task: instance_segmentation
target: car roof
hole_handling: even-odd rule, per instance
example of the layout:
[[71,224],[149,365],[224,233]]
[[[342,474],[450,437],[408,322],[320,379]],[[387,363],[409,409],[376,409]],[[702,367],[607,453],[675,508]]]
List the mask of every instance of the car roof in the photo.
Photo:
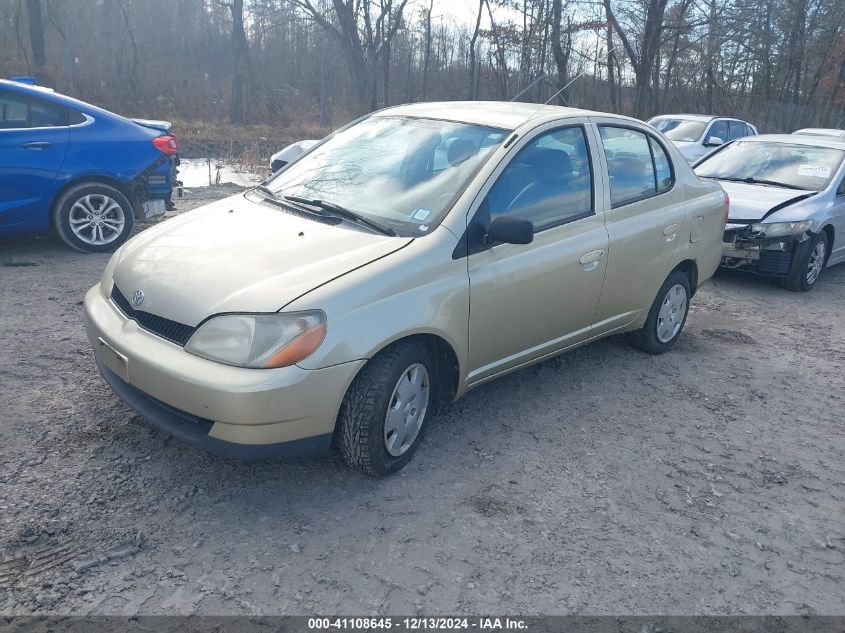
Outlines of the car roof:
[[4,89],[8,89],[27,96],[38,97],[52,102],[61,104],[67,107],[79,110],[85,113],[127,121],[128,119],[108,110],[55,91],[51,88],[14,81],[0,79],[0,88]]
[[838,138],[845,138],[845,130],[830,128],[803,128],[792,132],[792,135],[799,135],[803,134],[820,136],[832,136]]
[[809,135],[793,134],[768,134],[745,137],[737,140],[743,142],[766,142],[819,147],[845,150],[845,139],[840,139],[831,136]]
[[662,114],[652,117],[652,119],[663,118],[672,118],[684,120],[707,122],[717,118],[732,118],[730,117],[718,117],[714,115],[694,114]]
[[622,119],[628,118],[617,115],[552,105],[518,102],[476,101],[454,101],[452,102],[435,102],[407,104],[388,108],[373,114],[377,116],[404,116],[418,118],[428,118],[514,130],[524,124],[530,118],[541,120],[595,115],[616,117]]

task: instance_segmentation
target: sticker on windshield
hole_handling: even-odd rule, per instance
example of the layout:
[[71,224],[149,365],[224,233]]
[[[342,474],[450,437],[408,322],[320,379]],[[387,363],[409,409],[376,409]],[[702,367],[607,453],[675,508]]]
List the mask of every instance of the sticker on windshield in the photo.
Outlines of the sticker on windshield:
[[422,225],[418,227],[420,232],[427,232],[429,227],[428,225]]
[[799,165],[798,170],[798,175],[803,176],[807,176],[826,179],[830,177],[831,171],[830,167],[825,166],[803,165]]
[[423,208],[419,208],[412,214],[412,219],[420,222],[424,222],[428,218],[431,213],[430,209]]

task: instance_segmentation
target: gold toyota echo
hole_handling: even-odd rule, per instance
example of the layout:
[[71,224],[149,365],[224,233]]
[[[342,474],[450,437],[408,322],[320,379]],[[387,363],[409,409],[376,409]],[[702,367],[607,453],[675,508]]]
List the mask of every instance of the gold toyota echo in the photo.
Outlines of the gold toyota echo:
[[712,275],[720,261],[727,199],[718,184],[700,179],[663,135],[638,120],[583,110],[519,103],[449,102],[394,107],[369,115],[335,132],[259,186],[163,222],[130,240],[113,255],[100,281],[85,297],[86,327],[103,377],[118,395],[152,424],[194,445],[220,454],[251,458],[319,453],[334,444],[349,464],[373,475],[401,469],[416,450],[431,411],[486,381],[609,334],[629,331],[635,346],[653,354],[669,350],[680,335],[695,288]]

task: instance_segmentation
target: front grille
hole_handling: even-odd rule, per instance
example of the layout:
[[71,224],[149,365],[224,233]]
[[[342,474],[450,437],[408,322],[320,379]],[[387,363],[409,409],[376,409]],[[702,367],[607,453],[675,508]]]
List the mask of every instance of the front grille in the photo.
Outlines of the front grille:
[[122,313],[129,318],[135,320],[140,327],[158,336],[181,346],[185,345],[194,332],[196,328],[133,308],[130,303],[117,286],[113,285],[111,299]]
[[790,274],[792,260],[792,253],[789,251],[783,251],[777,250],[765,249],[760,251],[760,257],[758,263],[758,272],[768,274],[783,276]]

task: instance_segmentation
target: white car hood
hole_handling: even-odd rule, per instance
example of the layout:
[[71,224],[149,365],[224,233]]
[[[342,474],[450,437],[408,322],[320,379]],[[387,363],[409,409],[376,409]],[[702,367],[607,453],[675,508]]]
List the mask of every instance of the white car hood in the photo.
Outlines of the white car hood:
[[761,220],[776,207],[782,208],[792,202],[796,202],[815,194],[813,191],[799,190],[776,187],[724,181],[717,181],[728,194],[730,199],[729,222],[747,223]]
[[253,202],[239,194],[187,213],[148,229],[125,244],[121,250],[113,275],[114,284],[128,300],[138,289],[144,292],[143,303],[136,308],[192,327],[213,314],[225,312],[273,312],[318,286],[398,250],[410,243],[412,238],[382,236],[346,225],[329,225],[292,214],[284,210]]

